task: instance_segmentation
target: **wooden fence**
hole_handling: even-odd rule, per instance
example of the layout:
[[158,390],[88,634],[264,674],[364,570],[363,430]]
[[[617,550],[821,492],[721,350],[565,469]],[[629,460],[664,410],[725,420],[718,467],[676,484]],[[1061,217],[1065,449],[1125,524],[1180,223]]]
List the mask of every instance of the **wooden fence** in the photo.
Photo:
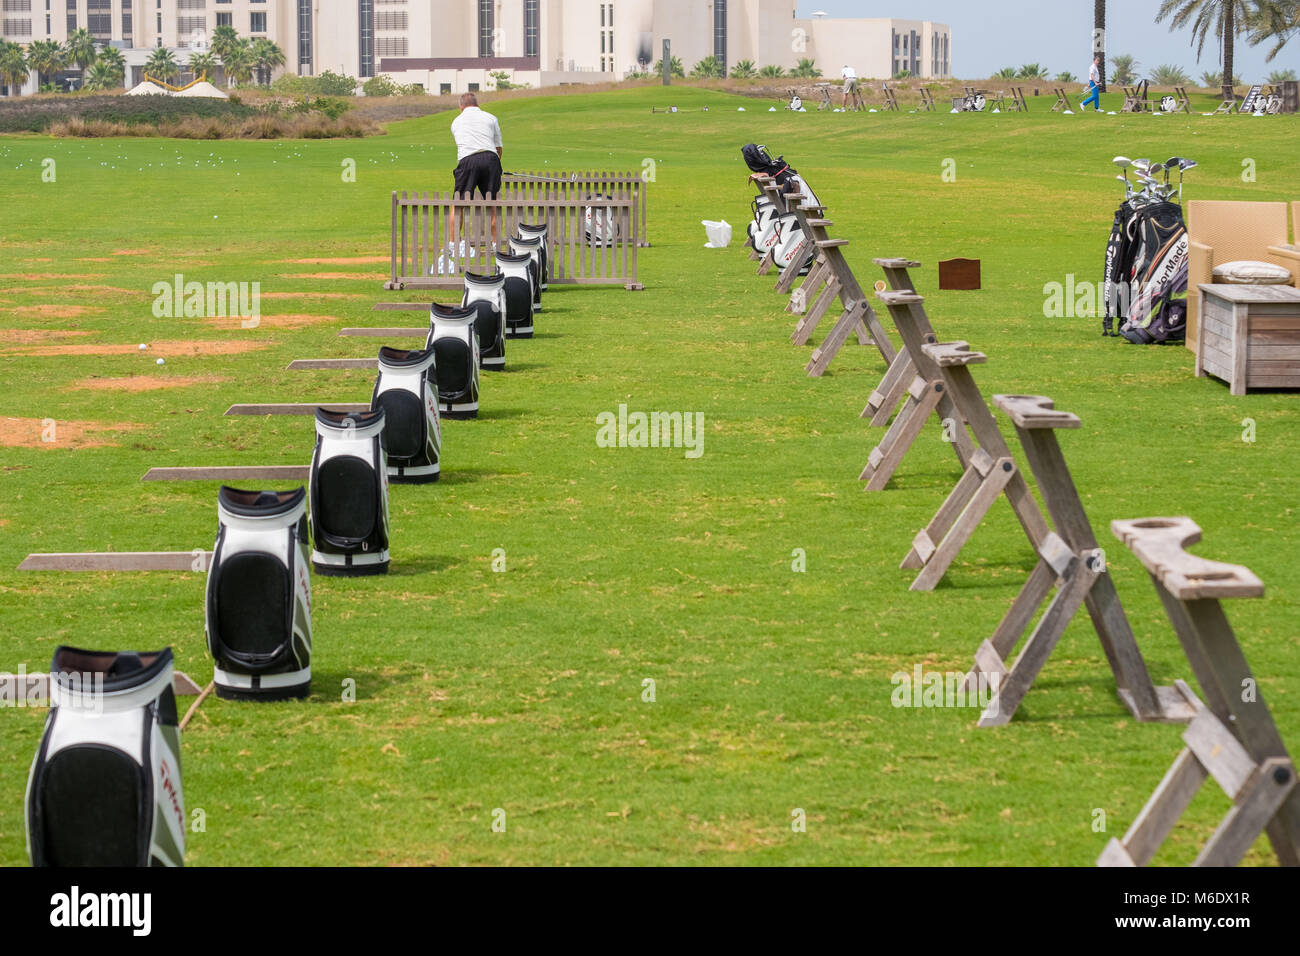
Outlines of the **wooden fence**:
[[631,197],[638,210],[636,241],[640,247],[648,247],[647,220],[647,183],[642,174],[631,172],[591,171],[579,172],[540,171],[536,172],[511,172],[503,175],[503,187],[513,196],[547,199],[564,199],[576,202],[591,196],[607,196],[617,199]]
[[[637,200],[629,193],[620,198],[587,198],[585,191],[570,198],[521,197],[510,190],[494,200],[436,193],[392,192],[390,274],[385,290],[461,288],[463,272],[493,272],[491,213],[497,212],[497,243],[505,251],[518,223],[547,223],[550,284],[622,285],[629,290],[641,290],[637,275],[637,232],[640,222]],[[613,239],[605,244],[587,240],[586,209],[612,226]],[[454,252],[450,256],[452,215],[460,216]]]

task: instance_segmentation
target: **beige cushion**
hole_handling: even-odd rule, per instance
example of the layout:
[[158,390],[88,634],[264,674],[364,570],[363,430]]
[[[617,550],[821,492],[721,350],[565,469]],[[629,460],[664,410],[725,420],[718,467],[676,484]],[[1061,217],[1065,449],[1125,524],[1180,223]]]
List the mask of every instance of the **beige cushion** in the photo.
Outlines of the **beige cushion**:
[[1292,278],[1291,272],[1285,268],[1267,262],[1248,260],[1243,260],[1221,264],[1213,269],[1213,279],[1214,283],[1253,285],[1289,285]]

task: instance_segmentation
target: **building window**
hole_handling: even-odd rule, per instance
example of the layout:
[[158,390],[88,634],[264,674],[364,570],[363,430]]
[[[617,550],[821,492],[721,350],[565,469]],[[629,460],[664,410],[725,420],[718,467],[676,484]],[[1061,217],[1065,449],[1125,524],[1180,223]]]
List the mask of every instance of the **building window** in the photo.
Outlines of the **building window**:
[[452,85],[449,83],[440,83],[439,90],[441,95],[450,95],[452,91]]
[[133,16],[130,7],[124,7],[121,14],[122,39],[132,46],[133,30]]
[[358,0],[359,30],[359,77],[368,78],[374,75],[375,71],[374,56],[374,17],[373,0]]
[[298,0],[297,6],[299,75],[311,75],[313,71],[312,66],[312,0]]
[[726,0],[714,0],[714,19],[713,56],[720,66],[724,77],[727,71],[727,5]]
[[496,55],[495,44],[494,0],[479,0],[478,11],[479,57],[491,57]]
[[75,12],[69,12],[66,17],[66,24],[67,32],[70,34],[78,28],[77,16]]
[[216,12],[216,25],[220,26],[224,25],[229,26],[233,26],[233,13],[229,12]]
[[539,57],[539,0],[524,0],[524,57]]
[[250,33],[266,33],[266,20],[267,16],[265,12],[252,12],[250,15]]
[[475,82],[468,83],[468,92],[475,93],[480,92],[480,84]]

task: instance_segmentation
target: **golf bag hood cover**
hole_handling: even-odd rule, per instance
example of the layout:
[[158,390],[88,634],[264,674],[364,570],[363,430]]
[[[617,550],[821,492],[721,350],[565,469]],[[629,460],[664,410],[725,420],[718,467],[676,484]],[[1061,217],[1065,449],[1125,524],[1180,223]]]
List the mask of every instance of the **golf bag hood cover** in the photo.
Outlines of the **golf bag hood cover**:
[[317,438],[310,471],[309,493],[313,547],[311,558],[314,570],[325,575],[347,576],[386,573],[389,562],[389,523],[387,466],[382,440],[386,419],[383,407],[366,412],[335,412],[319,407],[316,414]]
[[422,483],[436,481],[440,474],[441,431],[438,404],[435,358],[433,349],[407,350],[381,347],[378,358],[378,374],[371,401],[371,410],[383,408],[386,424],[380,438],[386,453],[388,479],[398,483]]
[[535,224],[519,223],[516,228],[518,235],[524,238],[536,238],[540,240],[540,286],[543,291],[548,290],[549,276],[549,261],[548,244],[549,230],[546,224]]
[[464,419],[477,417],[479,400],[479,369],[480,359],[479,342],[475,332],[476,310],[433,303],[430,310],[430,327],[425,348],[437,354],[439,401],[443,414],[450,418]]
[[55,651],[50,670],[50,708],[26,790],[26,832],[28,855],[33,866],[74,867],[183,866],[186,826],[181,777],[181,763],[177,710],[173,687],[174,664],[171,649],[154,652],[92,651],[60,646]]
[[488,276],[467,271],[464,275],[465,289],[461,307],[475,311],[474,324],[478,339],[481,368],[489,370],[502,370],[505,366],[505,315],[506,311],[505,276],[499,272]]
[[541,239],[536,237],[526,238],[518,236],[512,236],[509,241],[510,253],[517,255],[529,255],[532,261],[530,265],[530,271],[533,283],[533,305],[535,313],[542,311],[542,278],[541,255],[542,243]]
[[742,147],[742,157],[752,172],[765,174],[775,179],[781,186],[782,192],[791,193],[800,191],[801,186],[797,179],[797,170],[787,164],[782,155],[773,160],[765,146],[751,143]]
[[307,495],[302,487],[286,492],[240,490],[222,485],[218,494],[219,528],[205,591],[205,630],[209,652],[214,660],[214,682],[217,695],[225,699],[274,700],[305,696],[309,690],[312,641],[311,592],[306,553],[308,534],[306,513]]
[[532,275],[531,265],[533,260],[531,255],[517,255],[498,251],[496,255],[497,265],[505,280],[504,285],[506,305],[506,337],[529,338],[534,334]]

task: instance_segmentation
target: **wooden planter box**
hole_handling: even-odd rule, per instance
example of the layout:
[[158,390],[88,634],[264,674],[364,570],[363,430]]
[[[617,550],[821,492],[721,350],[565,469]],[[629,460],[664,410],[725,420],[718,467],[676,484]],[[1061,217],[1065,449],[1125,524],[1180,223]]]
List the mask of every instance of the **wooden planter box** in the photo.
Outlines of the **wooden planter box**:
[[1253,388],[1300,388],[1300,290],[1289,286],[1265,286],[1201,284],[1199,337],[1196,352],[1196,376],[1210,375],[1229,383],[1231,394],[1240,395]]

